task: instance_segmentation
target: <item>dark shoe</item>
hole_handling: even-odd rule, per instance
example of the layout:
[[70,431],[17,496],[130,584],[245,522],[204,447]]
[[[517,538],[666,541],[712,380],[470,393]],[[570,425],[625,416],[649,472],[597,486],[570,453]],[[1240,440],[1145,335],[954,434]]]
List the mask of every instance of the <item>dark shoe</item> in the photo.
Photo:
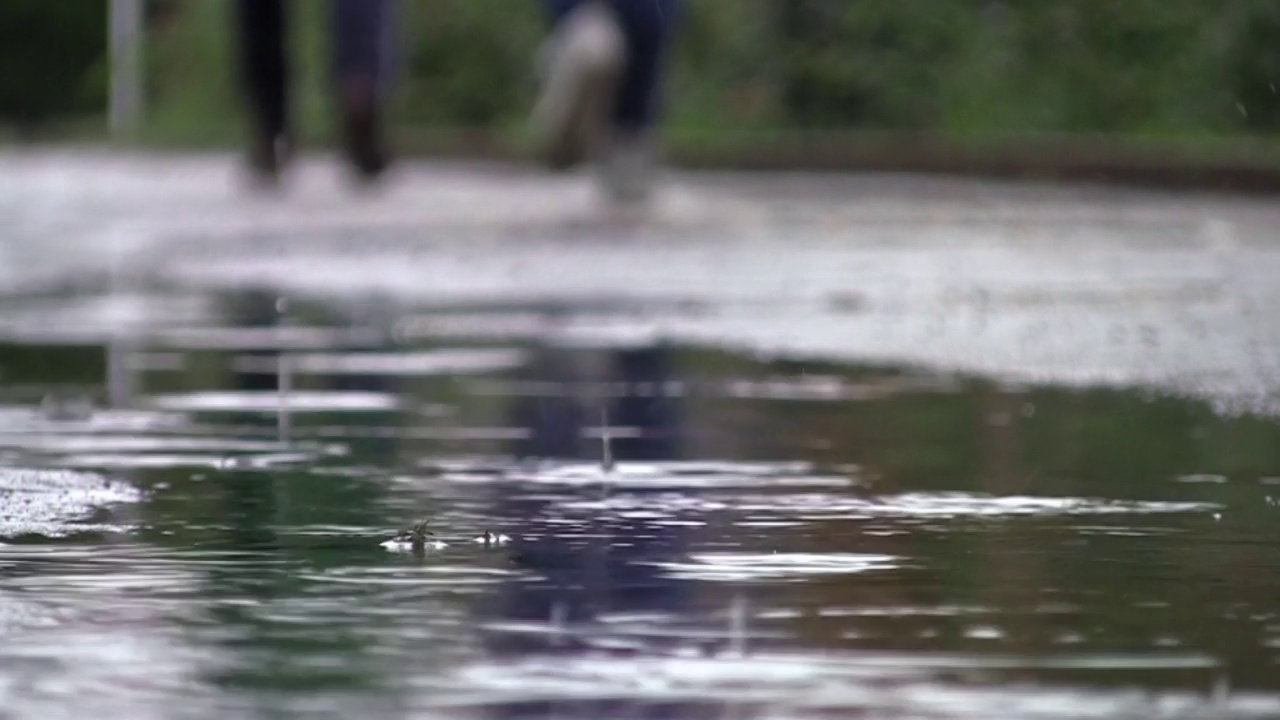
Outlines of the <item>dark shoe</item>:
[[383,142],[379,114],[371,93],[349,92],[344,104],[345,144],[348,158],[362,180],[373,181],[379,178],[389,166],[389,158]]
[[285,135],[273,135],[260,133],[253,139],[249,156],[249,167],[254,176],[262,185],[275,186],[279,184],[280,177],[292,157],[293,151],[292,142]]

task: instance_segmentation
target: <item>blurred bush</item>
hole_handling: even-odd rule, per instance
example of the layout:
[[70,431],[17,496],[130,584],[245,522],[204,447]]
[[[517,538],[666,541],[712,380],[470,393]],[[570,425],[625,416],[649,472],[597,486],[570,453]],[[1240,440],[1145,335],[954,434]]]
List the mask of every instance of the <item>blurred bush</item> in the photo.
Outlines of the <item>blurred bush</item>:
[[945,96],[942,90],[948,81],[953,61],[965,52],[965,38],[975,32],[973,11],[962,2],[937,2],[933,0],[899,0],[890,3],[842,2],[831,0],[787,0],[773,3],[780,51],[782,111],[788,119],[803,125],[854,125],[916,129],[936,126],[943,117]]
[[[672,123],[680,129],[889,128],[953,133],[1086,132],[1186,135],[1261,134],[1280,130],[1280,3],[1273,0],[1079,0],[1055,3],[1032,0],[688,0],[667,97]],[[536,0],[409,0],[404,3],[404,50],[397,118],[404,126],[503,129],[521,123],[534,89],[534,55],[545,30]],[[104,96],[105,0],[10,0],[0,5],[0,58],[11,71],[0,79],[0,116],[30,123],[100,107]],[[227,3],[196,0],[150,0],[149,90],[152,124],[179,137],[217,135],[237,126],[232,51]],[[297,107],[303,127],[315,130],[328,126],[324,24],[318,3],[298,2],[295,51],[300,57]]]
[[1260,1],[1230,6],[1230,25],[1226,42],[1228,63],[1225,76],[1231,96],[1235,99],[1243,127],[1251,131],[1274,131],[1280,127],[1280,74],[1280,3]]
[[14,126],[28,128],[55,117],[87,113],[103,105],[106,73],[106,0],[5,0],[0,6],[0,79],[0,119]]
[[543,28],[536,3],[526,0],[434,0],[405,2],[402,7],[405,23],[400,101],[400,115],[407,124],[433,124],[490,127],[500,124],[522,109],[532,82],[532,59]]

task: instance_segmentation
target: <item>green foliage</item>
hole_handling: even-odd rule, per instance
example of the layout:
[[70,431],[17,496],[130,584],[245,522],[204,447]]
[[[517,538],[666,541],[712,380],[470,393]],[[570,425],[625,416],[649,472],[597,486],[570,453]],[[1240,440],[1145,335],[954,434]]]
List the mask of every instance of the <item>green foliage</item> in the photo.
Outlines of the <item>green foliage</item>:
[[160,127],[167,134],[204,140],[206,135],[219,132],[220,121],[228,118],[228,110],[236,107],[238,97],[234,82],[234,48],[230,43],[231,2],[190,3],[179,0],[168,0],[164,3],[167,13],[149,23],[148,34],[150,42],[146,58],[147,104],[148,122],[153,127]]
[[1222,57],[1213,40],[1218,22],[1213,5],[1199,0],[1134,0],[1125,3],[1093,2],[1028,5],[1008,21],[1015,23],[1014,50],[1020,61],[1013,65],[1011,94],[1041,111],[1034,122],[1042,128],[1090,131],[1145,131],[1221,127],[1231,99],[1219,91],[1218,80],[1223,77]]
[[838,2],[834,0],[795,0],[783,4],[787,108],[793,120],[804,123],[995,132],[1096,131],[1112,132],[1213,131],[1234,129],[1227,52],[1255,22],[1232,23],[1216,3],[1205,0],[1137,0],[1121,3],[1087,0],[1072,3],[907,1],[888,4]]
[[781,71],[774,57],[776,44],[772,0],[739,0],[735,3],[717,2],[690,2],[683,16],[671,75],[667,85],[669,115],[678,125],[699,130],[719,127],[728,119],[735,128],[775,127],[784,122],[778,90]]
[[1229,46],[1227,76],[1233,80],[1229,85],[1236,102],[1243,126],[1251,131],[1274,131],[1280,127],[1280,3],[1246,2],[1234,7],[1235,12],[1231,16],[1231,34],[1233,41]]
[[406,25],[403,71],[406,82],[402,86],[401,115],[407,123],[460,125],[468,127],[494,127],[509,119],[529,100],[532,77],[529,67],[542,29],[534,2],[486,2],[474,0],[439,0],[431,3],[406,3],[404,9]]
[[780,64],[783,69],[783,98],[788,118],[805,125],[862,125],[875,127],[924,128],[936,124],[942,112],[940,92],[953,59],[957,57],[974,16],[961,2],[938,3],[932,0],[902,0],[892,3],[864,3],[829,0],[798,0],[780,5]]
[[6,0],[0,10],[0,79],[0,119],[21,126],[30,126],[58,115],[80,113],[102,106],[105,86],[106,25],[105,0]]
[[[1097,132],[1207,136],[1270,133],[1280,129],[1280,6],[1265,0],[1082,0],[1056,3],[1027,0],[898,0],[892,3],[846,0],[687,0],[668,88],[669,118],[678,129],[881,128],[974,134]],[[536,82],[534,58],[545,29],[537,0],[435,0],[402,3],[402,67],[395,113],[397,123],[407,127],[508,129],[523,121]],[[10,0],[0,8],[0,58],[11,71],[0,77],[0,119],[25,123],[101,110],[105,84],[105,0]],[[223,138],[240,126],[229,3],[192,0],[149,0],[149,115],[153,133],[191,139]],[[325,133],[333,124],[326,69],[328,47],[322,2],[295,2],[295,109],[304,136]]]

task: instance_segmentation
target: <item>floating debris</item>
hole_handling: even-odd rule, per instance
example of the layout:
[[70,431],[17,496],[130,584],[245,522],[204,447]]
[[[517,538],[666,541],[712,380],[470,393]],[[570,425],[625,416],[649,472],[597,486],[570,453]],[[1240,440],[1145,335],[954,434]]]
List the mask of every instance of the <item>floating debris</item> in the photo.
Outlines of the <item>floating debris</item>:
[[487,547],[508,544],[511,540],[510,536],[500,533],[494,533],[486,530],[483,534],[474,539],[474,543],[482,544]]
[[393,538],[381,543],[381,547],[393,552],[404,552],[421,553],[428,549],[437,550],[445,548],[447,544],[442,541],[427,539],[434,537],[434,533],[427,530],[428,520],[424,519],[417,524],[411,529],[400,533]]

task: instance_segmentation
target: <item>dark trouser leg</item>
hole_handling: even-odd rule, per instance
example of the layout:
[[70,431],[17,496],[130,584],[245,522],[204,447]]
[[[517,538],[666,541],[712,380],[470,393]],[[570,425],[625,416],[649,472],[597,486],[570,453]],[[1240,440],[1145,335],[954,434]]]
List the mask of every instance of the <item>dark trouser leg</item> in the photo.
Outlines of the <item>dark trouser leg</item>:
[[[627,43],[628,59],[615,105],[614,123],[617,128],[629,131],[641,131],[651,126],[659,115],[661,99],[661,79],[671,35],[682,6],[681,0],[606,0],[615,12]],[[544,0],[544,5],[554,25],[585,0]]]
[[615,126],[621,130],[635,132],[645,130],[652,126],[660,112],[662,76],[671,35],[680,7],[680,0],[612,0],[612,4],[620,19],[623,32],[628,44],[629,58],[620,88],[614,115]]
[[266,138],[277,138],[288,133],[288,68],[285,46],[285,10],[283,0],[238,0],[236,7],[236,21],[240,45],[242,80],[258,132]]
[[390,0],[331,0],[334,46],[334,74],[344,117],[348,153],[352,162],[361,173],[369,177],[376,176],[385,168],[387,161],[381,138],[381,105],[390,87],[395,49],[394,22],[394,2]]
[[395,51],[395,2],[391,0],[333,0],[331,5],[334,42],[334,72],[340,82],[357,82],[366,86],[376,99],[381,99],[389,88],[394,69]]

